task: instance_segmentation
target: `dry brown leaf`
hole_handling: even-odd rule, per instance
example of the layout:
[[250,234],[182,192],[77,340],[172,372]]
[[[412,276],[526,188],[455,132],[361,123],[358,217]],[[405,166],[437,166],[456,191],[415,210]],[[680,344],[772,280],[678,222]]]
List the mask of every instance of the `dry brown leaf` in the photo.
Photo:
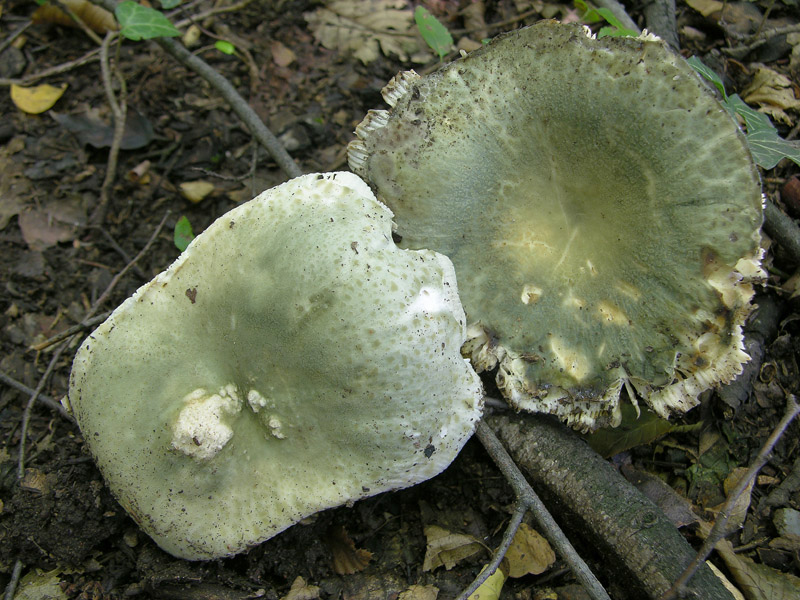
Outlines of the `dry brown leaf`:
[[280,600],[317,600],[320,596],[320,587],[306,584],[308,583],[299,575],[293,582],[288,594]]
[[58,100],[63,94],[67,88],[67,84],[65,83],[58,87],[46,84],[30,87],[23,87],[12,83],[10,92],[11,98],[15,105],[21,110],[29,114],[40,114],[50,109]]
[[437,600],[439,589],[433,585],[413,585],[399,595],[398,600]]
[[795,97],[791,80],[779,73],[766,67],[759,67],[753,78],[746,88],[740,93],[745,102],[758,105],[761,111],[766,113],[775,119],[787,125],[793,125],[793,119],[784,111],[800,109],[800,101]]
[[[729,514],[729,518],[726,530],[729,533],[739,529],[744,523],[751,500],[751,494],[754,483],[752,479],[749,484],[735,502]],[[737,467],[726,477],[723,483],[724,491],[727,497],[738,483],[741,478],[747,474],[748,469],[744,467]],[[722,505],[711,509],[716,512],[723,507]]]
[[525,523],[521,523],[506,554],[506,558],[508,562],[508,577],[516,578],[531,574],[538,575],[546,571],[556,560],[555,554],[547,540],[536,531]]
[[270,46],[273,62],[280,67],[286,67],[293,63],[296,59],[296,56],[294,52],[279,41],[274,40]]
[[733,578],[748,600],[785,600],[793,598],[800,598],[800,578],[787,573],[783,573],[765,565],[756,563],[744,555],[735,553],[732,544],[726,540],[721,540],[715,547],[716,551],[722,558],[729,570]]
[[[68,8],[90,28],[97,33],[104,34],[110,31],[116,31],[118,26],[114,17],[110,12],[94,4],[88,0],[60,0],[60,2]],[[79,27],[71,17],[57,6],[48,3],[41,6],[34,12],[31,18],[34,24],[50,23],[70,27]]]
[[372,553],[363,549],[356,549],[355,544],[348,534],[344,527],[335,525],[329,528],[327,532],[324,540],[332,555],[333,568],[336,573],[340,575],[347,575],[359,572],[366,568],[372,558]]
[[18,221],[23,238],[31,250],[41,251],[60,242],[72,240],[78,227],[86,222],[85,208],[78,197],[70,199],[58,199],[52,201],[44,207],[20,213]]
[[402,61],[426,62],[432,55],[418,34],[412,12],[404,0],[333,0],[323,7],[304,15],[316,40],[327,49],[350,53],[365,64],[369,63],[377,59],[381,52],[387,56],[396,56]]
[[478,540],[469,535],[453,533],[441,527],[434,525],[428,525],[424,530],[427,540],[427,546],[423,566],[423,571],[427,572],[443,566],[448,570],[452,569],[458,562],[480,551],[483,546]]

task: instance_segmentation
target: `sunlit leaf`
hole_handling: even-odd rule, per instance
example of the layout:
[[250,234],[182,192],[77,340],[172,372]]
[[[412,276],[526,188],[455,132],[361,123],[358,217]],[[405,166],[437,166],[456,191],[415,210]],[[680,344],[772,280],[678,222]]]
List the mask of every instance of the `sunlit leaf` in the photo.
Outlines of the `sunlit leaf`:
[[194,236],[191,224],[186,216],[182,216],[176,223],[174,231],[174,238],[173,238],[175,246],[182,252],[186,249],[195,236]]
[[124,0],[115,8],[115,15],[121,27],[120,34],[129,39],[135,41],[160,37],[172,37],[179,36],[180,32],[175,27],[161,12],[151,8],[143,6],[131,0]]
[[11,98],[14,104],[21,110],[29,114],[40,114],[50,109],[64,93],[67,88],[67,83],[57,87],[46,84],[30,87],[24,87],[12,84],[10,91]]
[[432,50],[438,54],[440,60],[449,52],[453,44],[453,38],[447,29],[424,7],[418,6],[415,10],[414,16],[416,24],[425,42],[430,46]]

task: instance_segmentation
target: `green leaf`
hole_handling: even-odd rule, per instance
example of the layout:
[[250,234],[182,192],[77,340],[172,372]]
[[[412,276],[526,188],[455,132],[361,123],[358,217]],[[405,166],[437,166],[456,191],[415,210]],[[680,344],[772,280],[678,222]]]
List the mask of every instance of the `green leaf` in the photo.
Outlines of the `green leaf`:
[[645,407],[638,418],[635,407],[629,402],[625,402],[621,404],[622,419],[621,424],[616,428],[604,428],[586,436],[589,445],[600,455],[607,458],[640,445],[648,444],[668,433],[675,429],[675,425],[657,415]]
[[181,0],[160,0],[161,5],[164,10],[168,10],[176,7],[181,4]]
[[756,110],[748,105],[736,94],[732,94],[727,100],[726,107],[736,115],[741,116],[744,121],[749,134],[768,131],[777,134],[777,131],[767,115]]
[[195,237],[190,223],[186,216],[182,216],[176,223],[174,231],[174,238],[173,238],[175,246],[182,252],[186,249],[189,244]]
[[131,0],[124,0],[115,8],[115,15],[121,27],[120,32],[126,38],[135,41],[160,37],[172,37],[179,36],[180,32],[174,26],[162,13],[154,9],[143,6]]
[[625,28],[621,21],[616,17],[612,11],[606,8],[598,8],[600,9],[589,8],[587,4],[584,0],[575,0],[575,6],[582,11],[582,19],[587,22],[592,23],[597,23],[604,20],[609,23],[612,27],[604,27],[599,30],[597,34],[597,38],[610,37],[635,37],[639,35],[638,32]]
[[432,50],[438,54],[440,61],[449,52],[453,42],[453,38],[447,29],[424,7],[418,6],[415,10],[414,16],[419,31],[426,43],[430,46]]
[[215,42],[215,48],[224,54],[231,55],[235,54],[236,50],[235,46],[231,42],[224,40],[219,40]]
[[696,56],[691,56],[687,61],[689,65],[703,77],[709,81],[715,86],[726,101],[729,99],[725,91],[724,85],[720,77],[711,69],[706,65]]
[[786,140],[780,137],[776,131],[759,130],[753,133],[748,133],[746,137],[748,143],[753,157],[758,165],[765,169],[773,169],[781,159],[788,158],[800,166],[800,143]]

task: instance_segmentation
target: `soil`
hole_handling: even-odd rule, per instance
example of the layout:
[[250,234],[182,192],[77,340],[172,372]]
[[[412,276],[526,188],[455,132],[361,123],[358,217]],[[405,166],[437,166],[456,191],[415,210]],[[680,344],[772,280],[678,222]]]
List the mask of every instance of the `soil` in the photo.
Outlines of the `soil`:
[[[121,279],[100,310],[110,310],[179,256],[172,235],[177,219],[186,215],[196,234],[237,204],[286,179],[229,108],[203,80],[176,63],[153,44],[125,42],[119,49],[119,63],[126,82],[128,112],[140,115],[130,121],[104,221],[91,225],[107,170],[110,113],[95,61],[45,81],[69,86],[53,111],[31,116],[16,108],[7,93],[0,96],[0,315],[1,373],[33,389],[43,382],[42,394],[58,402],[67,392],[71,359],[85,332],[72,340],[43,380],[57,344],[36,350],[30,348],[79,322],[113,279],[145,245],[166,215],[166,223],[149,250]],[[298,575],[321,590],[310,598],[396,598],[413,585],[434,585],[441,598],[454,598],[474,577],[490,555],[484,549],[449,569],[422,571],[426,547],[425,526],[435,524],[497,547],[515,497],[477,441],[471,441],[447,471],[424,484],[324,512],[237,557],[207,562],[186,562],[162,552],[136,525],[107,490],[76,426],[52,407],[35,402],[27,426],[24,476],[17,473],[25,411],[30,395],[4,384],[0,389],[0,585],[6,586],[17,563],[25,576],[54,572],[64,598],[284,598]],[[381,88],[399,69],[435,69],[436,61],[418,66],[381,54],[367,65],[344,51],[326,49],[316,41],[304,16],[322,3],[258,1],[201,22],[205,31],[234,41],[247,54],[226,55],[209,46],[198,54],[226,76],[283,142],[305,173],[346,169],[345,146],[368,109],[382,107]],[[784,412],[786,394],[798,389],[795,261],[775,244],[768,251],[769,281],[763,292],[779,307],[776,326],[760,344],[767,357],[739,401],[707,393],[702,406],[685,417],[686,428],[632,449],[617,459],[665,479],[703,515],[724,498],[723,479],[736,467],[747,466]],[[683,55],[700,54],[715,71],[725,73],[729,92],[742,89],[759,63],[791,78],[794,95],[800,98],[797,72],[791,72],[787,37],[735,58],[718,50],[727,44],[738,45],[731,33],[678,1]],[[0,55],[0,78],[14,78],[77,59],[96,46],[82,31],[48,23],[26,29],[23,49]],[[746,556],[781,573],[800,575],[800,544],[780,536],[771,517],[780,508],[800,510],[800,482],[777,504],[757,515],[753,509],[730,539]],[[800,428],[794,423],[783,438],[752,492],[753,508],[800,470]],[[503,598],[580,598],[582,593],[560,562],[540,576],[531,575],[507,582]],[[786,159],[764,175],[766,194],[794,217],[800,206],[799,168]],[[549,8],[537,2],[488,1],[480,3],[485,23],[506,22],[505,30],[537,21]],[[33,12],[33,3],[11,0],[0,7],[0,40],[9,37]],[[467,0],[441,0],[425,3],[451,30],[464,29]],[[354,573],[342,574],[335,555],[353,553],[348,540],[373,556]],[[213,182],[214,192],[194,204],[182,197],[179,184],[200,180]],[[769,17],[780,25],[798,26],[796,7],[776,3]],[[702,460],[714,444],[723,443],[724,470],[714,470]],[[752,13],[765,7],[738,8],[731,27],[754,27]],[[779,130],[789,136],[799,113],[795,110]],[[571,8],[554,5],[560,17],[576,17]],[[697,531],[687,526],[685,536],[698,545]],[[197,2],[188,12],[210,8],[211,2]],[[69,132],[67,124],[84,126],[83,132]]]

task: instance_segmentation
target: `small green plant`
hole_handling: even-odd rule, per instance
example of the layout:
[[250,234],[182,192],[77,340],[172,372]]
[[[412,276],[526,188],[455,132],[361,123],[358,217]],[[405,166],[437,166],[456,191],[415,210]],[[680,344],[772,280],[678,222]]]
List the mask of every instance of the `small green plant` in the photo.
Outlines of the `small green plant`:
[[194,238],[192,227],[187,217],[184,214],[176,223],[174,230],[174,235],[173,240],[176,247],[182,252],[187,248],[189,244]]
[[226,40],[217,40],[214,45],[217,50],[227,55],[235,55],[236,51],[235,45]]
[[115,15],[120,27],[120,34],[126,38],[135,41],[150,39],[160,37],[173,37],[180,36],[180,32],[163,13],[155,9],[143,6],[131,0],[124,0],[115,8]]
[[417,6],[414,13],[415,21],[422,37],[429,46],[439,57],[441,61],[453,46],[453,39],[450,33],[443,24],[425,8],[421,6]]
[[781,159],[788,158],[800,166],[800,144],[781,138],[768,116],[755,110],[744,102],[738,94],[727,95],[721,78],[698,58],[694,56],[688,59],[688,63],[703,77],[712,83],[722,95],[722,104],[730,114],[743,120],[747,131],[746,138],[752,155],[757,164],[764,169],[773,169]]
[[596,34],[598,38],[609,36],[614,37],[634,37],[638,35],[638,32],[624,27],[620,20],[607,8],[590,8],[584,0],[575,0],[575,6],[582,11],[582,19],[590,23],[597,23],[603,21],[608,22],[610,26],[604,26]]

